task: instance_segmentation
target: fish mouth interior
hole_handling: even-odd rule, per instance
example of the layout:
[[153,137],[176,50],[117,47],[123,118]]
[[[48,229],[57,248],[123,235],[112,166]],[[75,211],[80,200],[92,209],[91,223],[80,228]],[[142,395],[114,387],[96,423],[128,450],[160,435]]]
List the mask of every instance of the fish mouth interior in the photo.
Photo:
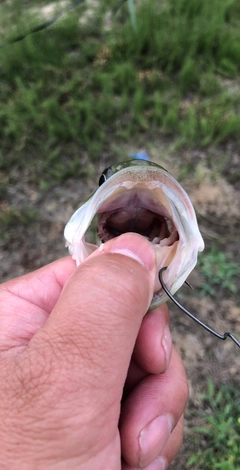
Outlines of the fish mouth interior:
[[109,205],[105,204],[104,209],[98,216],[98,236],[102,243],[112,239],[125,233],[132,232],[137,233],[145,237],[153,244],[161,247],[166,246],[170,246],[179,239],[179,235],[170,215],[162,203],[156,203],[156,198],[154,198],[150,190],[147,195],[140,191],[134,191],[128,190],[123,196],[119,196],[114,198],[109,201]]

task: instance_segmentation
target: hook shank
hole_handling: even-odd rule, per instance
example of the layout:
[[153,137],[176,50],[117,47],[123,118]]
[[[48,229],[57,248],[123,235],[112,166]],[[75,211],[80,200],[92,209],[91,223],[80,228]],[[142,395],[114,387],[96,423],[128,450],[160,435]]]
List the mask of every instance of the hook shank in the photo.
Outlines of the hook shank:
[[[167,269],[167,265],[166,267],[161,268],[159,272],[159,280],[163,289],[170,299],[185,313],[192,319],[209,332],[218,338],[222,340],[226,340],[229,336],[240,349],[240,341],[232,334],[228,332],[221,334],[217,332],[195,316],[177,301],[168,289],[166,285],[163,280],[162,273]],[[188,285],[190,284],[189,283],[185,281]]]

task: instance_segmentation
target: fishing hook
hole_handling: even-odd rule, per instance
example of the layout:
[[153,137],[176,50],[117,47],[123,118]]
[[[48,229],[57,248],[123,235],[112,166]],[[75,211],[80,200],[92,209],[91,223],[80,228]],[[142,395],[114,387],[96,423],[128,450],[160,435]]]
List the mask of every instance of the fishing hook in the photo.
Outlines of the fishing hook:
[[[176,300],[168,289],[163,280],[162,273],[167,269],[167,265],[166,267],[161,268],[159,272],[159,280],[163,289],[165,292],[174,303],[185,313],[192,319],[207,330],[209,332],[218,338],[222,340],[226,340],[228,336],[229,337],[233,340],[236,345],[240,348],[240,341],[232,334],[226,331],[223,335],[217,332],[202,321],[196,317],[183,306]],[[192,286],[186,281],[185,281],[187,285],[192,288]]]

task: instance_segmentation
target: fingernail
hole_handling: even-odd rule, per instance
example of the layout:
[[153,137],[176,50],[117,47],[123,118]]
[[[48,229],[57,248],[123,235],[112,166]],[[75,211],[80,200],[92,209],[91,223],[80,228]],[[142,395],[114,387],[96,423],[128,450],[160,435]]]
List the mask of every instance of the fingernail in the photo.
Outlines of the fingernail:
[[169,414],[165,414],[160,416],[159,416],[149,423],[141,432],[139,437],[140,455],[140,467],[143,468],[145,467],[157,457],[166,443],[172,431],[174,422],[173,417]]
[[129,257],[134,259],[151,271],[155,263],[155,254],[153,249],[149,241],[143,237],[139,235],[131,233],[127,233],[116,238],[106,244],[101,245],[101,251],[104,252],[121,254]]
[[162,341],[162,345],[164,349],[165,353],[165,356],[166,370],[168,366],[170,361],[170,360],[172,348],[172,338],[169,327],[167,324],[164,328],[163,332]]
[[145,466],[145,470],[166,470],[168,465],[168,464],[165,458],[160,457],[155,460],[149,465],[146,468]]

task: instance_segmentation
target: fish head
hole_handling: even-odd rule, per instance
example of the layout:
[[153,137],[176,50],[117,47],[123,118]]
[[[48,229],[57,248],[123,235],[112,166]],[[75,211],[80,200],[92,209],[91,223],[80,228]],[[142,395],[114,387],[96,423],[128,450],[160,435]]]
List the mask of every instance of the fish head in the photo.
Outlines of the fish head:
[[[92,253],[98,246],[87,242],[84,237],[96,213],[98,217],[97,235],[100,244],[127,232],[137,233],[147,238],[152,245],[155,253],[158,272],[163,267],[168,267],[164,275],[164,281],[172,295],[180,288],[196,264],[198,252],[204,250],[204,243],[200,233],[194,209],[188,195],[177,181],[162,167],[152,162],[144,160],[132,160],[108,167],[99,178],[99,187],[86,203],[81,206],[73,215],[65,227],[64,234],[69,251],[77,266]],[[162,288],[157,275],[155,282],[154,295],[150,307],[152,309],[166,301],[168,297]]]

